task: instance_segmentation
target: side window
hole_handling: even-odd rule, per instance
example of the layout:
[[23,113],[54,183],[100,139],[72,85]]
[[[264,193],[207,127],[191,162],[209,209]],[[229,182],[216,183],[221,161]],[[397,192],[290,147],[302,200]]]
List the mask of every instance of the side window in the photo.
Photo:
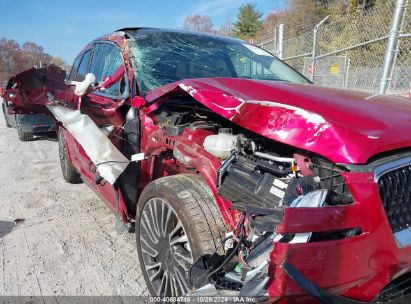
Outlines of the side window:
[[82,57],[80,54],[75,60],[72,67],[70,74],[69,79],[70,80],[74,81],[76,77],[78,69],[80,62],[80,61]]
[[[96,44],[92,63],[91,67],[91,71],[96,77],[96,82],[102,81],[103,79],[112,75],[118,70],[123,67],[123,63],[121,55],[118,49],[114,45],[106,43],[100,43]],[[106,89],[105,92],[114,95],[121,95],[125,92],[126,84],[124,75],[123,77],[109,88]]]
[[229,51],[229,56],[236,70],[238,77],[247,78],[271,78],[275,79],[275,78],[272,72],[264,67],[261,63],[257,62],[251,58],[244,54],[238,53],[240,52],[235,52]]
[[89,65],[91,54],[91,50],[90,50],[86,52],[85,52],[83,56],[80,64],[78,68],[76,77],[75,78],[76,81],[83,81],[85,78],[85,76],[88,72]]

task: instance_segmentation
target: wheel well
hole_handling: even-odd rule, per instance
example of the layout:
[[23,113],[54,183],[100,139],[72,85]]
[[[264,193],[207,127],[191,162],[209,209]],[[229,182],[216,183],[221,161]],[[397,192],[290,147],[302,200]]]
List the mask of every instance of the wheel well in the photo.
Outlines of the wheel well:
[[404,297],[408,296],[408,299],[403,299],[406,301],[398,303],[409,303],[411,292],[411,287],[410,289],[411,281],[411,271],[398,277],[385,286],[376,298],[371,302],[386,302],[395,300]]

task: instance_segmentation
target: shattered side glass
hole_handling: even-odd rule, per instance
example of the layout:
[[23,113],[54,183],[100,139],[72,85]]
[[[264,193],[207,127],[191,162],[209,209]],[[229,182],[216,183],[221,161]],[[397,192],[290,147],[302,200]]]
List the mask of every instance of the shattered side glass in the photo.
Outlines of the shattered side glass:
[[[100,43],[96,44],[94,53],[93,60],[91,67],[91,72],[96,76],[96,82],[101,82],[103,79],[112,75],[123,65],[122,57],[118,49],[114,45],[106,43]],[[121,95],[124,90],[124,85],[122,85],[125,79],[121,79],[121,80],[105,90],[105,93],[116,95]]]
[[283,81],[299,83],[308,83],[308,80],[278,59],[265,51],[254,46],[247,44],[240,40],[230,39],[215,36],[177,32],[157,32],[148,34],[136,34],[131,40],[131,56],[136,70],[137,80],[141,92],[144,97],[149,91],[166,84],[184,79],[219,77],[256,79],[276,81]]
[[83,57],[79,66],[78,67],[77,74],[75,78],[76,81],[83,81],[88,71],[88,68],[91,57],[91,50],[88,50],[88,51],[84,53]]
[[81,55],[77,57],[74,62],[69,76],[68,79],[72,81],[75,81],[79,65],[82,58],[82,56]]

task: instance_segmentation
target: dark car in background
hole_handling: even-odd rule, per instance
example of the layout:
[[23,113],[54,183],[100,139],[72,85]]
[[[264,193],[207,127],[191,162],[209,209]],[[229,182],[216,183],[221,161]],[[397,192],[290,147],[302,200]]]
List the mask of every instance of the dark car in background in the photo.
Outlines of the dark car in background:
[[[29,141],[33,139],[36,134],[38,136],[55,134],[55,121],[52,117],[48,115],[43,113],[39,113],[25,109],[20,108],[13,103],[11,98],[4,96],[7,100],[1,97],[4,94],[6,94],[4,90],[0,87],[0,100],[2,104],[2,110],[4,115],[6,126],[10,128],[16,128],[18,136],[21,141]],[[8,90],[9,86],[6,87]]]

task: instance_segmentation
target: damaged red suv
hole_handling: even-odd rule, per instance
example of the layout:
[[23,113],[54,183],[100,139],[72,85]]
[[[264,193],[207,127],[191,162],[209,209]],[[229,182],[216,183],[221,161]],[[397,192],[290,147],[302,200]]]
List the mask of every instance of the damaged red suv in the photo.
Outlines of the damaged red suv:
[[237,39],[177,31],[146,28],[127,28],[97,39],[86,46],[75,61],[72,70],[64,82],[65,73],[54,66],[43,68],[41,72],[14,76],[14,101],[54,116],[59,123],[58,133],[61,164],[64,177],[70,183],[84,181],[115,211],[117,228],[135,229],[139,259],[150,294],[158,296],[208,295],[246,296],[273,302],[374,303],[402,300],[411,292],[411,146],[411,103],[405,98],[370,95],[366,93],[317,87],[287,65],[263,50]]

